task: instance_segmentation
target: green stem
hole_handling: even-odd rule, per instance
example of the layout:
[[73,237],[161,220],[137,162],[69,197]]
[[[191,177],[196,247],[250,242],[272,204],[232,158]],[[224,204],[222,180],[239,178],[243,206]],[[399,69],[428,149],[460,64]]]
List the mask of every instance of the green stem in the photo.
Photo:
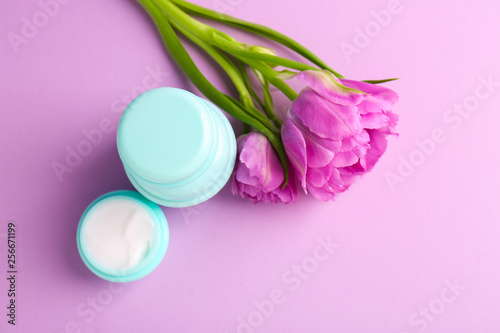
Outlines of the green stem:
[[[147,0],[150,2],[154,3],[157,7],[162,9],[163,13],[174,23],[180,24],[185,27],[192,31],[194,30],[199,32],[199,36],[206,34],[214,29],[213,28],[199,21],[194,19],[188,15],[180,9],[169,0]],[[142,3],[144,1],[137,0]]]
[[277,72],[268,65],[260,61],[237,54],[234,54],[233,52],[235,48],[232,43],[219,36],[215,33],[210,33],[211,40],[209,41],[222,50],[234,55],[237,58],[262,73],[270,82],[272,84],[282,91],[289,99],[293,101],[298,95],[291,87],[282,80],[277,77]]
[[196,44],[201,48],[216,61],[219,65],[226,73],[233,82],[240,96],[240,100],[242,100],[245,105],[245,100],[251,97],[244,84],[238,72],[234,70],[233,66],[232,66],[230,61],[216,49],[210,45],[204,42],[191,33],[180,25],[173,23],[173,26],[188,38]]
[[170,0],[152,0],[156,5],[163,10],[164,14],[168,17],[173,24],[181,25],[187,28],[192,31],[196,31],[198,34],[198,38],[205,39],[206,34],[210,32],[215,32],[230,42],[237,44],[239,42],[229,35],[197,20],[188,15]]
[[273,121],[276,126],[280,129],[282,125],[282,121],[277,117],[275,112],[274,111],[274,106],[272,96],[270,92],[269,81],[268,79],[265,79],[263,83],[264,105],[264,110],[267,116]]
[[259,105],[263,110],[265,108],[264,104],[255,91],[252,86],[248,77],[245,66],[243,62],[239,60],[237,60],[238,66],[242,77],[248,90],[253,98]]
[[243,62],[239,60],[237,60],[240,70],[243,79],[249,91],[253,98],[257,101],[259,105],[265,113],[274,123],[279,130],[281,128],[282,122],[276,115],[274,111],[274,107],[271,94],[269,90],[269,80],[266,79],[262,82],[264,98],[264,102],[260,99],[251,85],[245,66]]
[[247,134],[250,133],[251,129],[251,128],[248,124],[244,123],[243,124],[243,134]]
[[287,84],[281,79],[276,76],[277,74],[275,70],[274,70],[266,64],[246,58],[241,57],[241,60],[245,62],[251,67],[259,71],[264,77],[268,79],[270,83],[276,87],[292,101],[296,99],[298,95],[296,91],[294,90]]
[[229,43],[229,41],[226,45],[228,49],[231,49],[230,53],[234,55],[242,56],[246,58],[258,60],[263,62],[293,69],[300,71],[313,70],[318,70],[318,68],[310,65],[295,61],[285,58],[273,55],[255,52],[246,50],[241,44],[237,43]]
[[330,70],[337,78],[344,78],[343,76],[331,68],[318,57],[304,46],[285,35],[265,26],[249,22],[202,7],[183,0],[170,0],[173,2],[187,13],[203,17],[237,27],[244,30],[255,33],[275,41],[289,48],[310,61],[322,69]]

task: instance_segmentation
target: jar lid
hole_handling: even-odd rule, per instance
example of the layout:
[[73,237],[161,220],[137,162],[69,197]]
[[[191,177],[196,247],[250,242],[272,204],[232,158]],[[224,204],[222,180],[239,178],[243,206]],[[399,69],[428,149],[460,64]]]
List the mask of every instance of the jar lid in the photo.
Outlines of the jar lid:
[[132,101],[124,112],[119,123],[117,137],[117,143],[119,155],[125,166],[142,178],[154,183],[165,184],[176,183],[194,175],[202,167],[212,151],[212,142],[214,135],[214,125],[204,106],[196,95],[182,89],[163,87],[150,90],[142,94]]
[[83,261],[94,274],[106,280],[116,282],[129,282],[142,278],[154,270],[159,264],[165,255],[169,240],[169,232],[166,218],[159,206],[147,199],[137,192],[131,191],[115,191],[103,195],[92,202],[85,211],[80,220],[77,231],[77,247]]

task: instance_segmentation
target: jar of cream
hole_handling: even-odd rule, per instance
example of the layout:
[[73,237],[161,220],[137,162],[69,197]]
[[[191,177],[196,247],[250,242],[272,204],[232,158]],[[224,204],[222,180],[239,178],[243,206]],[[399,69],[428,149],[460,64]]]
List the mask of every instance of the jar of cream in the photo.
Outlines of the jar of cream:
[[104,279],[115,282],[128,282],[140,279],[155,269],[165,255],[169,239],[169,232],[166,219],[159,206],[134,191],[115,191],[103,195],[90,204],[81,217],[77,231],[77,244],[80,255],[88,268],[95,274]]
[[117,137],[118,151],[128,177],[136,189],[147,198],[161,205],[172,207],[185,207],[198,204],[214,196],[227,182],[232,172],[236,157],[236,140],[229,122],[222,112],[213,104],[187,91],[180,89],[163,87],[147,91],[133,100],[124,112],[119,123]]

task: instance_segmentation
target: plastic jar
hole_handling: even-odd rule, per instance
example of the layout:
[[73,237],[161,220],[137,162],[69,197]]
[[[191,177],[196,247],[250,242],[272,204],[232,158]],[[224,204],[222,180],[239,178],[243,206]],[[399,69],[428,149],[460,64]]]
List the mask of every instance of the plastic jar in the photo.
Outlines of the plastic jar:
[[161,205],[172,207],[185,207],[195,205],[207,200],[216,194],[227,182],[232,172],[236,157],[236,140],[229,122],[222,112],[213,104],[187,91],[180,89],[163,87],[150,90],[142,94],[132,101],[124,112],[119,123],[117,137],[118,151],[128,177],[136,189],[147,198]]
[[167,221],[160,207],[135,191],[116,191],[102,195],[90,204],[81,217],[77,231],[77,245],[81,258],[89,269],[98,276],[106,280],[116,282],[129,282],[142,278],[154,270],[162,260],[167,250],[169,239],[169,231]]

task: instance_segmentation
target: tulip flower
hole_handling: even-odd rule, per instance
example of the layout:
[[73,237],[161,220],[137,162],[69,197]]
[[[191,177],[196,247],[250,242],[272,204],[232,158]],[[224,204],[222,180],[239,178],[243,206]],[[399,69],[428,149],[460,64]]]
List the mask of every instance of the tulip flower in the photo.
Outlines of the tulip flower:
[[282,128],[282,138],[287,155],[304,190],[319,199],[325,201],[334,199],[335,195],[348,189],[354,181],[355,177],[370,171],[387,148],[387,135],[394,134],[398,117],[390,110],[399,97],[391,90],[378,85],[349,80],[339,80],[327,71],[303,71],[296,77],[307,85],[292,103]]
[[284,174],[278,157],[268,139],[262,134],[257,131],[238,137],[238,157],[233,175],[232,186],[232,191],[235,195],[239,193],[242,197],[256,202],[288,203],[297,201],[298,189],[294,178],[291,177],[284,189],[281,188],[284,178]]

